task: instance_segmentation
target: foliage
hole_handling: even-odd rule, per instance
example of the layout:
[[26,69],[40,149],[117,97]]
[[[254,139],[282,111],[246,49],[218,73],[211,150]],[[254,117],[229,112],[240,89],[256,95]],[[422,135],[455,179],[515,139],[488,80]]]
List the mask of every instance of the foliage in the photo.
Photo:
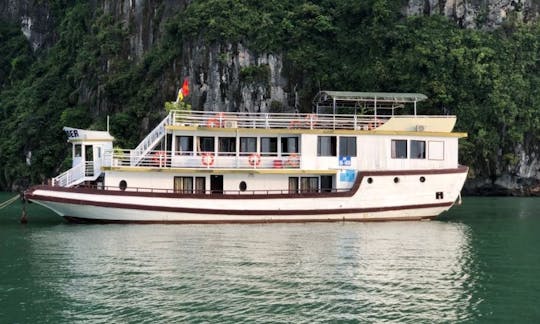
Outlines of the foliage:
[[[404,17],[401,12],[402,1],[380,0],[324,0],[302,1],[204,0],[191,2],[186,8],[166,21],[153,47],[138,61],[129,55],[130,22],[123,22],[83,1],[56,0],[48,2],[57,23],[55,31],[58,41],[48,50],[34,53],[17,27],[0,21],[0,134],[0,187],[9,188],[21,179],[35,183],[59,173],[66,165],[69,158],[61,128],[66,125],[104,129],[106,115],[111,115],[111,133],[118,139],[117,146],[132,147],[138,143],[148,128],[164,116],[163,104],[174,95],[174,89],[164,87],[166,75],[185,58],[183,51],[194,43],[240,43],[259,54],[276,53],[283,57],[283,76],[288,82],[287,91],[298,92],[303,111],[311,110],[311,98],[319,89],[342,90],[413,92],[426,93],[430,99],[418,109],[421,113],[458,114],[457,130],[469,132],[469,138],[462,141],[461,162],[472,166],[474,176],[495,177],[505,171],[513,171],[519,162],[515,147],[534,151],[540,137],[540,26],[535,23],[524,25],[511,18],[499,29],[492,31],[463,29],[442,16]],[[270,72],[268,65],[254,65],[240,69],[240,81],[247,84],[267,82]],[[228,60],[225,52],[218,59],[224,63]],[[273,103],[271,109],[281,111],[282,107]]]

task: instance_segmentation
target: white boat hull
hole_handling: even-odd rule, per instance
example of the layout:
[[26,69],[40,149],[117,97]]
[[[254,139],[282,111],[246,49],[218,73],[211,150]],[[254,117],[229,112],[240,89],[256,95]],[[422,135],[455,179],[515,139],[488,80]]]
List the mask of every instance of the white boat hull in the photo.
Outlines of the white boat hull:
[[[127,192],[122,191],[38,186],[30,189],[25,195],[28,200],[41,204],[69,220],[114,223],[118,222],[147,223],[245,223],[290,222],[380,221],[391,220],[413,220],[434,218],[451,207],[459,195],[467,174],[467,168],[462,167],[454,169],[421,171],[369,172],[359,176],[351,191],[336,193],[287,194],[273,195],[199,195]],[[428,180],[422,183],[418,181],[420,175],[424,175]],[[397,175],[400,179],[399,184],[393,182]],[[372,178],[372,182],[367,182],[367,178]]]

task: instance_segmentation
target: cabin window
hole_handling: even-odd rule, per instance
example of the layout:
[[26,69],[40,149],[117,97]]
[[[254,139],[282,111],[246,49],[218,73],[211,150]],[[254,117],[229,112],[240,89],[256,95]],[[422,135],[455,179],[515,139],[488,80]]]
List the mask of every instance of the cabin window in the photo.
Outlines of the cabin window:
[[219,140],[219,153],[220,155],[233,156],[236,154],[236,138],[234,137],[220,137]]
[[304,193],[309,192],[318,192],[319,186],[319,178],[317,177],[302,177],[300,180],[300,191]]
[[299,191],[299,178],[297,177],[289,177],[289,186],[288,184],[289,189],[289,193],[298,193]]
[[174,177],[174,192],[177,193],[192,193],[193,191],[193,177]]
[[357,156],[356,147],[356,137],[346,137],[342,136],[341,138],[340,136],[339,142],[340,156],[346,156],[355,157]]
[[407,140],[392,140],[391,143],[391,157],[395,159],[406,159],[407,157]]
[[287,156],[293,153],[298,153],[299,151],[298,138],[296,137],[282,137],[281,140],[281,151],[283,156]]
[[277,156],[277,138],[275,137],[262,137],[261,140],[261,155],[268,156]]
[[428,158],[431,160],[444,160],[444,142],[442,141],[429,141],[428,144]]
[[255,137],[241,137],[240,140],[240,155],[244,156],[252,154],[257,152],[257,138]]
[[125,180],[121,180],[119,183],[119,188],[121,191],[125,191],[127,187],[127,182]]
[[206,178],[204,177],[195,177],[195,193],[202,194],[204,194],[206,190]]
[[179,155],[188,155],[192,153],[193,149],[193,137],[191,136],[176,136],[176,154]]
[[74,147],[74,156],[77,157],[81,157],[82,155],[82,145],[80,144],[76,144]]
[[426,157],[426,143],[425,141],[411,140],[410,143],[410,155],[411,159],[425,159]]
[[239,185],[239,190],[243,192],[247,190],[247,185],[245,181],[241,181]]
[[334,136],[319,136],[318,139],[317,148],[317,152],[318,156],[336,156],[337,151],[336,148],[336,137]]
[[215,150],[215,143],[214,145],[215,140],[214,137],[199,137],[199,144],[198,151],[201,152],[214,152]]

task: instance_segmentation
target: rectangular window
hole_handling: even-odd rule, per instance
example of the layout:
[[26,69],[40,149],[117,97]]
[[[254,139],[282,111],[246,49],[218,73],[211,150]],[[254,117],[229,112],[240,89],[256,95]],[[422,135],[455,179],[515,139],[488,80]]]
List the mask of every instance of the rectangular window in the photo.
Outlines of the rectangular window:
[[195,180],[195,193],[202,194],[204,194],[206,190],[206,184],[205,186],[206,180],[205,182],[206,178],[204,177],[196,177]]
[[214,137],[199,137],[199,142],[198,151],[201,152],[215,152],[215,143],[214,145],[215,140]]
[[425,159],[426,157],[426,143],[425,141],[411,140],[410,143],[410,155],[411,159]]
[[300,183],[300,190],[302,193],[311,192],[318,192],[319,186],[318,181],[319,183],[319,178],[317,177],[302,177]]
[[193,178],[191,177],[174,177],[174,192],[179,193],[192,193],[193,191]]
[[357,156],[356,147],[356,137],[348,137],[342,136],[339,138],[339,142],[340,156],[346,156],[355,157]]
[[176,154],[179,155],[190,155],[193,151],[193,137],[191,136],[176,136]]
[[234,137],[221,137],[218,139],[219,143],[219,155],[223,155],[232,156],[236,155],[236,138]]
[[297,177],[289,177],[289,193],[298,193],[299,191],[299,178]]
[[444,142],[442,141],[429,141],[428,144],[428,156],[430,160],[444,160]]
[[76,144],[74,147],[74,156],[77,157],[81,157],[82,155],[82,145],[80,144]]
[[318,156],[337,156],[336,137],[334,136],[319,136],[318,138],[317,151]]
[[281,148],[282,156],[287,156],[293,153],[299,153],[298,137],[282,137],[281,140]]
[[257,152],[257,138],[255,137],[241,137],[240,140],[240,155],[246,156]]
[[261,140],[261,155],[266,156],[277,156],[277,138],[275,137],[262,137]]
[[395,159],[406,159],[407,157],[407,140],[392,140],[391,143],[391,157]]

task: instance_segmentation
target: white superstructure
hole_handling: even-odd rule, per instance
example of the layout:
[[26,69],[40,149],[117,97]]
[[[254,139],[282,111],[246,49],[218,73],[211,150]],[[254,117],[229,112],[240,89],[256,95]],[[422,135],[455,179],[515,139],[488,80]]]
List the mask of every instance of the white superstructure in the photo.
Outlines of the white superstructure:
[[[241,113],[173,111],[133,150],[113,150],[113,139],[108,133],[65,128],[73,148],[73,168],[53,180],[51,186],[35,186],[26,193],[27,198],[52,209],[62,216],[74,220],[113,222],[189,222],[193,223],[295,221],[387,220],[432,218],[451,207],[459,195],[467,174],[467,168],[458,164],[458,140],[467,134],[452,132],[456,120],[455,116],[420,116],[416,114],[417,102],[427,98],[422,94],[364,93],[323,91],[315,98],[313,114]],[[401,116],[395,113],[409,103],[414,114]]]

